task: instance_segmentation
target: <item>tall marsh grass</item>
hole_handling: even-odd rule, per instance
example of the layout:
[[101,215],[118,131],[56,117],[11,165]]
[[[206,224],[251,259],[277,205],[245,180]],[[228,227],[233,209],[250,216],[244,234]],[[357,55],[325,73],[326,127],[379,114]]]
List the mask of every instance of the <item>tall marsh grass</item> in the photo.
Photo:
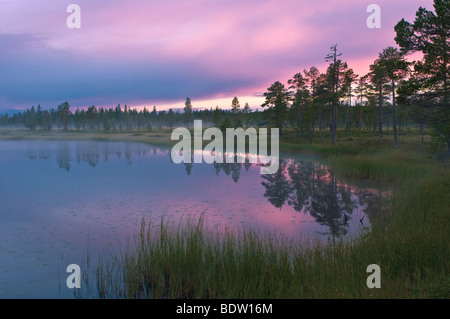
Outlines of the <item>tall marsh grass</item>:
[[[164,220],[155,228],[152,223],[146,224],[143,219],[138,240],[121,254],[115,255],[102,255],[97,270],[97,297],[104,298],[286,298],[316,296],[323,297],[337,290],[343,284],[341,276],[336,276],[335,269],[345,258],[349,251],[351,244],[342,242],[323,245],[318,249],[319,243],[299,244],[278,233],[259,233],[252,231],[236,231],[224,230],[220,232],[209,230],[202,217],[197,220],[189,219],[175,224]],[[361,265],[361,279],[363,279],[365,266]],[[329,282],[326,289],[321,284],[325,282]]]
[[[350,241],[302,244],[275,233],[259,233],[248,231],[218,233],[209,229],[201,219],[182,222],[176,224],[163,221],[156,227],[143,221],[137,242],[122,253],[114,255],[102,255],[96,274],[97,289],[94,297],[107,298],[307,298],[450,298],[449,263],[449,235],[448,206],[439,199],[448,194],[450,185],[447,176],[436,180],[426,192],[420,193],[404,205],[388,224],[376,223],[371,232]],[[369,289],[366,285],[367,274],[366,269],[369,264],[377,264],[381,267],[382,289]],[[417,205],[421,205],[421,214],[416,215]]]
[[[313,242],[307,244],[289,239],[278,233],[259,233],[252,231],[218,231],[209,229],[203,219],[186,221],[175,224],[164,220],[156,227],[151,223],[142,222],[138,240],[124,251],[117,254],[101,255],[94,279],[95,285],[90,294],[79,297],[120,298],[450,298],[450,173],[434,162],[423,152],[417,152],[414,148],[404,149],[383,148],[376,150],[344,145],[344,151],[330,151],[327,158],[334,172],[341,178],[372,180],[382,182],[393,190],[392,201],[386,210],[369,213],[372,230],[352,240],[325,243]],[[366,284],[367,276],[366,269],[369,264],[378,264],[381,269],[381,289],[369,289]],[[311,147],[327,152],[328,147],[319,145]]]

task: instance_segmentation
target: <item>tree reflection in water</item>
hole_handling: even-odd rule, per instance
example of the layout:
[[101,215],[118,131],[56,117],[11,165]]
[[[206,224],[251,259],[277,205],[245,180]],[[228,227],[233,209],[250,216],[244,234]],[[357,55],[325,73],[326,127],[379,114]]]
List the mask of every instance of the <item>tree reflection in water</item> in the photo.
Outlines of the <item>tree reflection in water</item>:
[[[326,166],[310,160],[289,159],[279,159],[279,170],[274,174],[260,175],[262,180],[261,184],[264,188],[264,197],[276,208],[282,210],[283,206],[288,205],[296,211],[312,216],[317,223],[329,229],[321,235],[330,235],[334,241],[337,237],[345,235],[349,232],[349,221],[353,218],[352,214],[355,208],[361,208],[367,217],[369,211],[373,214],[383,209],[388,201],[377,191],[371,189],[357,188],[340,182],[332,171]],[[60,168],[67,171],[71,171],[71,150],[75,152],[75,157],[78,162],[87,162],[89,166],[96,167],[102,157],[106,162],[112,155],[121,158],[123,154],[129,166],[133,164],[132,158],[144,156],[148,152],[134,149],[127,143],[119,150],[106,147],[101,148],[95,143],[79,146],[74,149],[69,147],[68,143],[61,143],[56,153],[56,160]],[[236,153],[233,163],[226,163],[225,154],[222,163],[214,162],[213,166],[217,175],[223,172],[237,184],[242,172],[242,165],[248,173],[252,165],[261,166],[262,164],[251,164],[247,153],[244,163],[238,163]],[[194,167],[193,163],[184,163],[186,174],[190,176]],[[28,157],[33,160],[38,157],[48,159],[49,155],[29,153]],[[359,220],[362,229],[366,229],[370,218],[364,219],[364,217]],[[159,152],[165,154],[171,159],[169,150],[163,149],[154,149],[154,153]]]
[[[311,215],[318,224],[325,226],[328,230],[321,235],[331,235],[333,240],[348,233],[353,211],[360,206],[364,213],[376,211],[375,207],[383,207],[382,197],[379,192],[372,189],[359,189],[338,181],[334,173],[326,166],[313,161],[309,161],[293,159],[280,159],[279,168],[276,174],[261,175],[262,181],[265,190],[264,197],[275,207],[281,210],[284,205],[292,206],[297,212]],[[248,160],[248,155],[244,164],[234,163],[225,163],[225,156],[224,163],[213,163],[217,176],[222,171],[227,175],[231,174],[234,181],[238,182],[242,165],[247,172],[252,165]],[[364,217],[359,220],[363,229],[367,229],[368,217],[364,222]]]
[[357,207],[356,203],[352,198],[352,189],[347,185],[339,183],[334,173],[325,166],[311,161],[303,161],[291,159],[287,160],[284,159],[280,161],[280,169],[276,174],[270,175],[262,175],[263,180],[262,185],[266,188],[265,196],[275,207],[280,208],[286,204],[291,206],[298,212],[308,213],[314,218],[317,223],[327,227],[330,230],[322,235],[328,234],[334,238],[347,234],[349,227],[349,221],[352,217],[353,209]]

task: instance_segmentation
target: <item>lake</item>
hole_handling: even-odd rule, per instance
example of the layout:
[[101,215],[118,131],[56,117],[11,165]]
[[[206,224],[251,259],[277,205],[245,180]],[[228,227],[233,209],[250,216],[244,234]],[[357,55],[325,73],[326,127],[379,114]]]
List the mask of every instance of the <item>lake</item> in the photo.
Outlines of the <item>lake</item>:
[[173,221],[204,214],[208,228],[220,231],[224,229],[238,230],[249,229],[277,231],[298,240],[350,238],[370,229],[370,219],[367,212],[384,193],[379,189],[365,185],[353,185],[339,181],[332,171],[316,157],[288,154],[281,156],[279,172],[272,175],[261,175],[258,164],[243,163],[205,164],[176,164],[171,161],[169,148],[122,142],[68,141],[0,141],[0,298],[74,298],[73,292],[66,285],[66,267],[70,264],[83,264],[88,253],[93,261],[99,252],[123,248],[138,232],[143,218],[158,223],[162,216]]

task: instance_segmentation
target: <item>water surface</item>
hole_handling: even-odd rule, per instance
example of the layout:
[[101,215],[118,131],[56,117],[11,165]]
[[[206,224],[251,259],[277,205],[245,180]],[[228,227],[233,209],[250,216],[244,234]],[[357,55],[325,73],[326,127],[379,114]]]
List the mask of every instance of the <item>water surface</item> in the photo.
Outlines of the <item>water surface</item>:
[[258,164],[173,164],[170,158],[170,149],[135,143],[79,141],[0,141],[0,298],[73,298],[73,293],[65,285],[67,275],[64,271],[69,264],[82,264],[88,252],[93,260],[101,250],[122,248],[138,231],[142,217],[158,222],[162,215],[176,220],[182,217],[196,217],[203,212],[209,228],[218,230],[223,228],[238,229],[277,230],[293,238],[317,238],[324,240],[355,236],[371,226],[367,212],[371,205],[376,205],[382,191],[372,187],[358,187],[339,181],[333,172],[316,158],[290,155],[281,156],[279,173],[261,176]]

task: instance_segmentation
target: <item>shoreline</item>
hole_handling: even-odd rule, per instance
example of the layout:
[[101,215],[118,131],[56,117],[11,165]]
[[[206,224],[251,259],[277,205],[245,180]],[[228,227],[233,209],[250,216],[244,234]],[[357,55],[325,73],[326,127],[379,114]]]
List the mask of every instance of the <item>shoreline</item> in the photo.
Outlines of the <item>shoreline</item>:
[[[327,246],[300,252],[306,257],[297,260],[295,273],[281,271],[278,258],[287,258],[291,246],[282,247],[282,254],[267,242],[265,246],[259,245],[266,242],[261,238],[257,240],[256,250],[242,250],[238,236],[231,238],[230,253],[236,257],[231,259],[223,254],[220,246],[212,246],[198,238],[195,227],[186,231],[195,236],[182,239],[195,244],[195,251],[184,251],[184,245],[176,241],[182,234],[174,234],[173,238],[165,238],[175,253],[169,253],[164,246],[157,246],[160,241],[150,242],[152,249],[139,249],[125,252],[128,261],[137,257],[152,261],[153,265],[146,274],[139,272],[143,263],[118,265],[105,260],[99,271],[113,271],[124,276],[135,276],[136,281],[125,282],[106,289],[135,289],[137,296],[141,292],[139,284],[144,281],[149,283],[148,287],[161,293],[146,297],[161,298],[168,297],[165,291],[174,291],[169,297],[205,298],[219,298],[224,295],[244,297],[338,298],[448,298],[450,289],[448,278],[449,264],[448,235],[450,228],[448,217],[450,186],[450,172],[430,155],[428,135],[426,145],[421,148],[420,135],[401,136],[399,148],[393,147],[387,137],[382,145],[376,142],[377,137],[365,131],[364,139],[356,134],[350,139],[344,135],[333,148],[327,135],[311,144],[289,136],[280,143],[280,152],[285,150],[299,154],[311,154],[322,156],[340,178],[378,182],[393,188],[392,202],[387,210],[373,212],[371,231],[350,245],[343,245],[336,250]],[[140,142],[155,145],[171,146],[170,135],[168,131],[115,133],[60,131],[49,132],[0,131],[0,140],[83,140]],[[382,275],[382,289],[368,289],[365,285],[366,267],[371,264],[380,264]],[[158,277],[163,274],[178,279],[160,284]],[[256,266],[247,260],[250,253],[255,253],[260,263]],[[104,276],[90,279],[102,285],[110,279]],[[218,263],[228,263],[229,269],[221,269],[221,273],[214,267]],[[200,257],[199,252],[205,252],[213,263],[207,263]],[[115,296],[114,290],[103,290],[103,296]],[[223,286],[216,286],[215,281],[228,279]],[[268,257],[273,261],[269,266],[263,263]],[[279,281],[268,280],[275,274],[279,277]],[[247,237],[249,241],[242,242],[252,244],[254,237]],[[179,270],[184,268],[189,271],[189,276]],[[167,265],[166,259],[174,261],[173,265]],[[203,267],[190,267],[203,263]],[[236,262],[240,264],[238,268],[232,265]],[[122,296],[132,298],[134,294]],[[145,254],[152,250],[152,256]],[[192,260],[187,266],[185,260]],[[236,283],[236,287],[226,283]],[[132,273],[126,269],[135,269]]]

